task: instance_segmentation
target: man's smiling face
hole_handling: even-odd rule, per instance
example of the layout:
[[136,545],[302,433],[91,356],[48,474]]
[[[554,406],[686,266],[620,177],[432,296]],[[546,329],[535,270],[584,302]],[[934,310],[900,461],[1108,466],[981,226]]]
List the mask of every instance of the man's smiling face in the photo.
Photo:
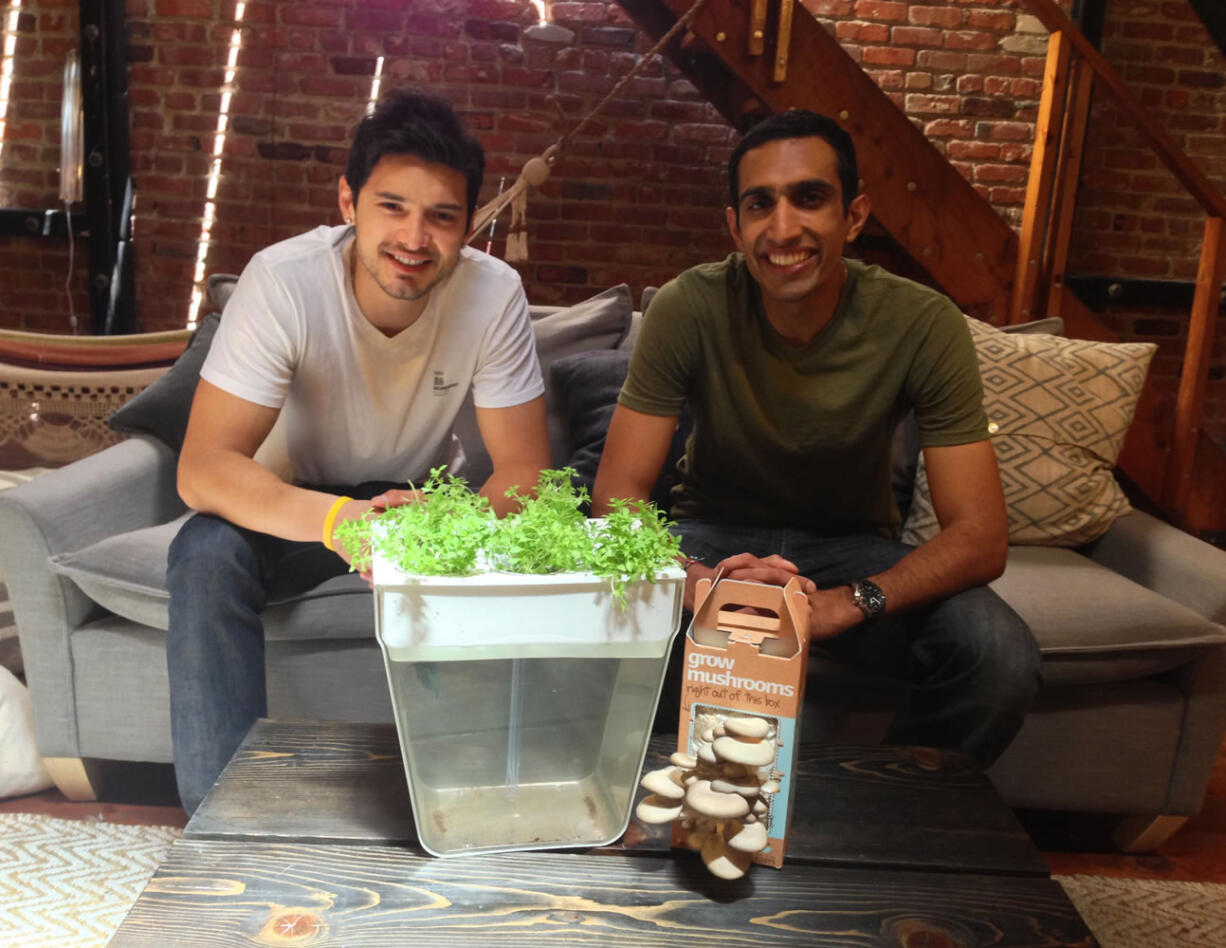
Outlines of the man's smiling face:
[[467,231],[466,181],[462,173],[444,165],[426,162],[412,155],[385,155],[377,162],[355,200],[345,179],[341,179],[339,204],[343,215],[354,221],[354,290],[368,318],[375,317],[368,307],[385,310],[391,300],[420,301],[456,268]]
[[835,150],[821,137],[775,139],[745,153],[737,170],[738,206],[726,210],[728,226],[737,249],[744,252],[748,269],[760,286],[765,302],[798,303],[819,296],[824,288],[839,286],[844,245],[859,234],[867,218],[868,201],[857,197],[845,213]]

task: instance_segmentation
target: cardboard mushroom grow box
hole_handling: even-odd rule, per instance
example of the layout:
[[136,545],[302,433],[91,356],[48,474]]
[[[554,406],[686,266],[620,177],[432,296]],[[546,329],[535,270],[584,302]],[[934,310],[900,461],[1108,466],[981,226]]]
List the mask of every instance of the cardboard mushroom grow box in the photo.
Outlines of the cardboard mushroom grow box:
[[383,652],[419,840],[434,855],[610,844],[627,827],[671,645],[680,623],[685,573],[674,567],[665,568],[653,582],[638,581],[625,588],[625,608],[618,603],[607,579],[584,573],[514,574],[490,570],[465,576],[409,576],[377,553],[372,564],[378,640]]
[[695,612],[685,644],[678,745],[668,767],[646,774],[641,783],[651,793],[640,802],[637,813],[644,822],[673,822],[672,845],[697,850],[710,872],[725,879],[739,878],[753,862],[778,868],[782,865],[795,787],[795,769],[809,645],[809,604],[795,578],[785,588],[722,579],[714,584],[705,579],[697,582]]

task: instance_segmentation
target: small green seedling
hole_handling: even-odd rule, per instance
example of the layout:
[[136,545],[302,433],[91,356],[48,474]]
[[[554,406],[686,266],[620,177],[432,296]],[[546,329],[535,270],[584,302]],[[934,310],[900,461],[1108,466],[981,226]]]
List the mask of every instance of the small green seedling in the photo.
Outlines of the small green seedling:
[[486,499],[471,491],[463,480],[437,469],[433,470],[421,490],[425,500],[392,508],[341,524],[336,531],[337,540],[350,555],[352,569],[367,570],[376,551],[404,572],[421,575],[470,575],[484,567],[517,573],[589,572],[608,580],[616,602],[624,608],[626,587],[640,580],[652,581],[660,570],[674,563],[679,553],[679,540],[668,530],[669,522],[654,504],[614,500],[607,518],[588,521],[581,512],[588,500],[588,490],[574,485],[574,468],[542,471],[534,492],[523,493],[515,486],[506,493],[519,503],[519,509],[499,521]]

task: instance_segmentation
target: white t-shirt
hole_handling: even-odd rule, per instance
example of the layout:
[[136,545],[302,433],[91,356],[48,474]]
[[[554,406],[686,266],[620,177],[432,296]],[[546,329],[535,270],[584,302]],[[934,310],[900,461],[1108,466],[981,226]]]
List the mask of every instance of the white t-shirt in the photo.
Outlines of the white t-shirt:
[[389,339],[364,318],[354,295],[348,266],[354,234],[350,227],[322,227],[259,251],[244,270],[227,305],[200,376],[229,393],[256,404],[282,409],[277,423],[256,459],[295,483],[346,485],[372,480],[419,481],[433,465],[452,459],[451,430],[458,411],[471,386],[476,407],[496,408],[517,405],[541,395],[544,389],[520,276],[504,262],[465,247],[455,270],[429,293],[427,308],[413,325]]

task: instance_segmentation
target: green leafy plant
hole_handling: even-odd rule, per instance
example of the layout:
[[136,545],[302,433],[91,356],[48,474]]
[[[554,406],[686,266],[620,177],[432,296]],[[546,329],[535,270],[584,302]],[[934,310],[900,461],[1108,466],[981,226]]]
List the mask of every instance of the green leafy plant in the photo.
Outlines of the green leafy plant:
[[574,468],[542,471],[534,494],[522,494],[517,487],[512,487],[505,494],[519,503],[519,510],[504,518],[490,537],[487,548],[493,566],[512,572],[534,574],[585,570],[590,558],[592,544],[581,508],[588,499],[587,488],[575,488],[572,479]]
[[637,581],[652,580],[661,569],[673,564],[679,553],[679,540],[668,530],[669,522],[654,504],[614,500],[607,518],[588,521],[581,512],[588,500],[588,490],[574,485],[574,469],[543,470],[533,493],[523,493],[515,486],[506,493],[520,504],[519,510],[498,521],[486,499],[471,491],[463,480],[435,469],[422,487],[423,501],[395,507],[338,526],[336,537],[350,555],[353,569],[367,570],[375,551],[406,573],[425,575],[468,575],[483,565],[514,573],[589,572],[608,580],[616,601],[624,608],[626,587]]
[[343,544],[351,559],[351,569],[368,570],[375,550],[406,573],[430,575],[467,575],[476,569],[479,554],[498,522],[487,498],[471,491],[464,480],[435,467],[421,489],[424,502],[405,504],[367,515],[366,519],[345,521],[336,530],[337,543]]
[[653,503],[634,505],[625,500],[613,499],[608,512],[594,532],[588,568],[592,572],[609,580],[616,600],[624,604],[625,589],[630,583],[643,579],[651,580],[661,568],[674,563],[680,551],[679,538],[668,530],[669,522]]

